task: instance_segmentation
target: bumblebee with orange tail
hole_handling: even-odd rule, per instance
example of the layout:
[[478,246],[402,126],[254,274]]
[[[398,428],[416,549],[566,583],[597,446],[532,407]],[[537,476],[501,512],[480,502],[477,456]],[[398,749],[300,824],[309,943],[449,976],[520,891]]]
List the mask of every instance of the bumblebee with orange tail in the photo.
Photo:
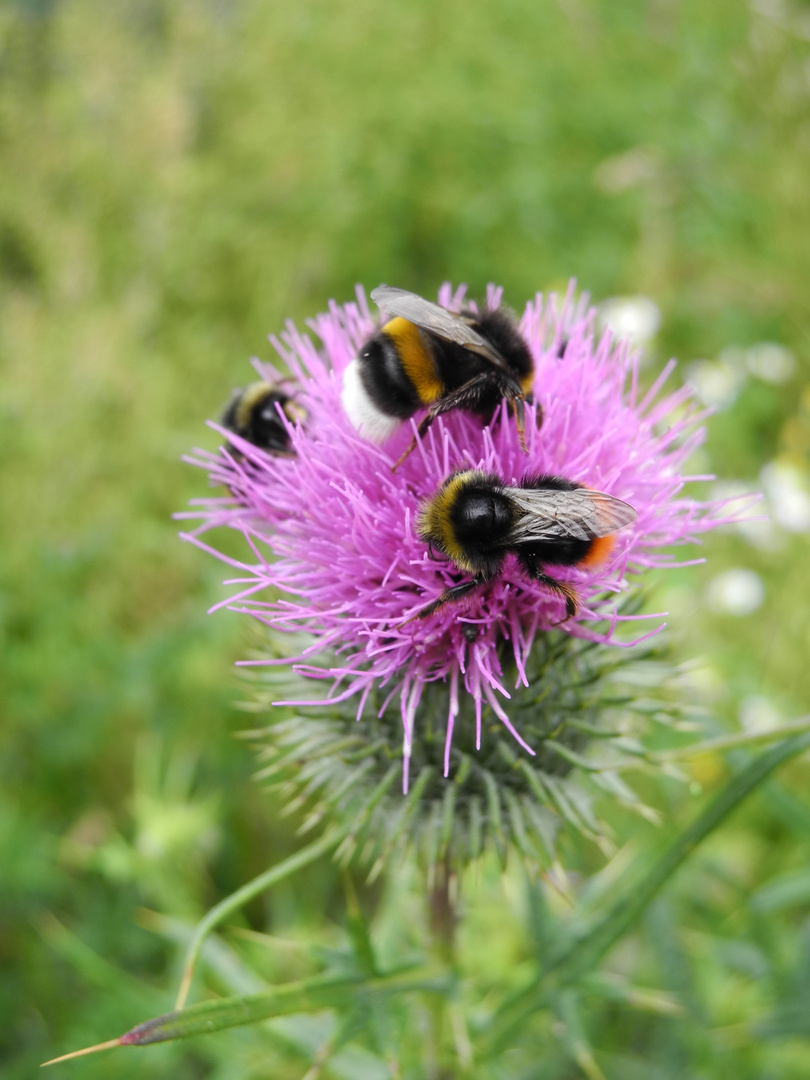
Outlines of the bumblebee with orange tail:
[[638,519],[635,509],[625,502],[566,479],[545,475],[524,478],[519,487],[505,486],[496,475],[468,469],[449,476],[433,497],[422,503],[416,527],[420,538],[450,559],[462,571],[471,575],[471,580],[453,586],[417,614],[419,619],[428,617],[445,604],[457,600],[500,574],[507,554],[516,554],[526,575],[566,601],[566,619],[576,615],[578,603],[575,589],[545,573],[545,566],[596,567],[605,561],[613,547],[612,533]]
[[402,463],[435,418],[457,407],[489,418],[503,399],[508,401],[515,417],[522,445],[525,451],[524,404],[531,392],[534,370],[533,358],[512,317],[502,310],[464,311],[460,316],[405,290],[382,285],[371,292],[371,299],[391,317],[364,345],[344,373],[342,395],[345,411],[355,428],[367,439],[381,444],[397,431],[401,423],[424,408],[428,410],[418,427],[418,433],[393,468]]

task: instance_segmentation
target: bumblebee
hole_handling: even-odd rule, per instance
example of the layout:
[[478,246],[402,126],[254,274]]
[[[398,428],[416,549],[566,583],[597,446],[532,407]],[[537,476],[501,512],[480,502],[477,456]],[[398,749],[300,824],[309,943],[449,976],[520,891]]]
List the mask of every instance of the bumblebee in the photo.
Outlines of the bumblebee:
[[533,356],[511,317],[501,310],[455,314],[408,291],[383,285],[370,292],[378,307],[392,317],[366,342],[344,372],[342,394],[344,408],[354,427],[368,439],[381,444],[420,409],[428,409],[413,440],[394,468],[406,458],[432,422],[441,414],[460,408],[489,418],[502,399],[507,399],[514,413],[521,443],[525,451],[524,404],[531,391],[534,371]]
[[418,618],[427,618],[446,603],[458,599],[501,574],[507,554],[515,553],[525,574],[565,601],[567,619],[577,614],[577,594],[571,586],[546,574],[545,566],[592,568],[604,562],[613,547],[612,533],[637,520],[637,512],[628,503],[560,477],[545,475],[524,478],[518,487],[505,486],[496,475],[477,470],[465,470],[449,476],[433,497],[422,503],[416,524],[419,537],[451,560],[457,568],[472,578],[447,589],[440,597],[418,613]]
[[254,383],[243,390],[236,390],[222,417],[221,422],[223,426],[259,448],[273,454],[283,456],[295,456],[291,448],[289,433],[279,414],[279,408],[291,424],[305,420],[305,413],[289,395],[278,389],[274,384],[263,381]]

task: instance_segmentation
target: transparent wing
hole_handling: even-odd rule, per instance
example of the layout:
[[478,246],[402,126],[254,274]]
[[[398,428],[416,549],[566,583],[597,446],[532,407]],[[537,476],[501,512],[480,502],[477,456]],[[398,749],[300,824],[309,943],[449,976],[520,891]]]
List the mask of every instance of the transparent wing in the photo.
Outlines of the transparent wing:
[[570,490],[507,488],[510,498],[521,512],[508,538],[509,543],[518,543],[571,538],[587,540],[605,536],[637,520],[637,512],[629,504],[604,493],[585,488]]
[[506,370],[507,365],[499,353],[461,317],[409,291],[385,285],[381,285],[370,292],[371,297],[380,309],[392,315],[401,317],[434,335],[473,351],[500,369]]

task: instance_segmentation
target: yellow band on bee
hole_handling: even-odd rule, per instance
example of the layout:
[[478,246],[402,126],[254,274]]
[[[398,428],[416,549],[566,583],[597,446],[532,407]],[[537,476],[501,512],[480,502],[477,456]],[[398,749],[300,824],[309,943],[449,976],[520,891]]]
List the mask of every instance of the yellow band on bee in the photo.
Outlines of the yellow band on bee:
[[385,324],[382,328],[383,333],[393,341],[404,370],[423,404],[430,405],[444,394],[445,387],[437,372],[433,360],[424,343],[420,330],[416,325],[401,317],[396,317]]
[[235,418],[237,430],[245,429],[249,426],[254,408],[272,393],[272,386],[266,382],[256,382],[251,384],[241,393],[236,410]]
[[468,470],[450,478],[424,508],[419,526],[420,534],[434,542],[461,570],[474,574],[474,569],[467,561],[463,547],[456,538],[451,521],[451,512],[460,491],[469,481],[471,475]]

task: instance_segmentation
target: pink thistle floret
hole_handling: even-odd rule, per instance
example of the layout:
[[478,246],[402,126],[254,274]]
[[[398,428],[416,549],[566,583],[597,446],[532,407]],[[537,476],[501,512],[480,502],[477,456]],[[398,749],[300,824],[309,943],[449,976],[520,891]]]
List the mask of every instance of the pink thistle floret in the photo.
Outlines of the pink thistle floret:
[[[667,549],[698,541],[699,535],[740,515],[721,503],[698,502],[681,494],[686,481],[711,478],[681,475],[681,467],[705,436],[700,413],[687,386],[661,394],[675,364],[671,360],[645,394],[639,389],[639,355],[606,331],[597,340],[586,298],[575,299],[573,284],[564,298],[538,295],[527,304],[519,325],[535,360],[534,400],[542,407],[542,426],[537,428],[535,404],[526,409],[527,454],[521,448],[514,420],[503,405],[487,426],[479,418],[456,410],[439,418],[402,466],[390,471],[414,433],[418,416],[381,447],[366,441],[352,426],[341,405],[341,375],[364,342],[378,327],[359,288],[357,304],[335,305],[309,323],[320,345],[289,323],[281,341],[270,338],[290,373],[286,383],[308,416],[303,425],[288,426],[294,457],[272,456],[218,427],[228,441],[216,454],[198,450],[190,460],[232,493],[229,497],[198,500],[184,517],[202,519],[185,537],[234,567],[233,593],[222,605],[251,615],[281,633],[307,633],[309,645],[289,661],[301,676],[330,681],[329,700],[358,696],[358,718],[373,687],[381,691],[381,713],[397,699],[402,719],[405,782],[424,687],[438,680],[449,684],[445,776],[461,687],[474,699],[479,748],[482,708],[488,705],[527,754],[535,754],[511,723],[508,712],[509,693],[499,655],[507,639],[517,670],[517,686],[527,685],[526,664],[537,636],[555,628],[564,616],[564,602],[521,573],[516,559],[508,558],[501,576],[456,604],[448,604],[426,619],[413,618],[459,578],[451,563],[431,558],[415,527],[419,507],[455,469],[483,468],[511,486],[527,475],[554,474],[630,502],[639,519],[616,535],[609,560],[596,569],[552,571],[575,586],[580,600],[578,615],[557,627],[567,634],[628,648],[662,629],[659,615],[621,615],[616,596],[628,588],[627,573],[676,565]],[[249,552],[241,562],[217,552],[202,539],[204,532],[223,526],[242,532]],[[630,641],[617,635],[620,622],[653,618],[657,625]],[[459,311],[465,291],[442,287],[439,303]],[[271,365],[256,363],[262,377],[274,381],[283,378]],[[490,287],[486,301],[491,309],[500,305],[501,291]]]

